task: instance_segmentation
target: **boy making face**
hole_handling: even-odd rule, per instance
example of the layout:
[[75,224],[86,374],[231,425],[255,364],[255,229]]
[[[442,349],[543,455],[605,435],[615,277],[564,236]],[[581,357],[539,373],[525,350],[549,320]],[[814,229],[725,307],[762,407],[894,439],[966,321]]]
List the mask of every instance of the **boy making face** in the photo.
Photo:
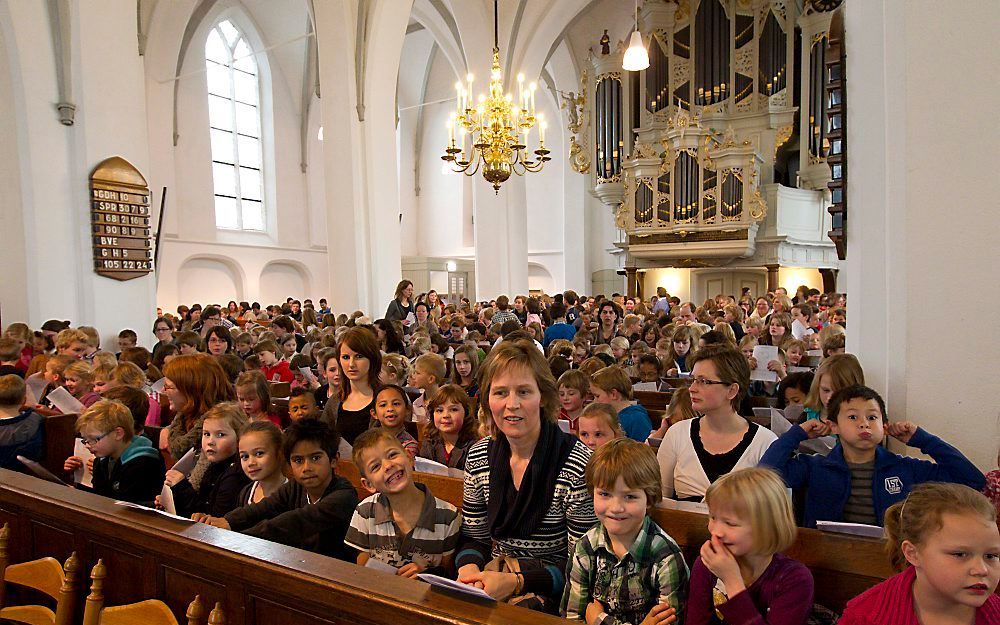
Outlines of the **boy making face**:
[[373,495],[362,502],[355,512],[345,542],[359,550],[357,563],[364,566],[371,557],[396,568],[399,576],[415,578],[417,574],[431,568],[451,570],[461,524],[461,516],[453,506],[434,497],[425,486],[415,484],[412,479],[413,462],[397,439],[388,432],[370,429],[355,440],[353,459],[362,477],[362,485]]
[[313,392],[303,388],[297,388],[292,390],[288,405],[289,417],[291,421],[296,422],[305,418],[318,417],[318,409]]

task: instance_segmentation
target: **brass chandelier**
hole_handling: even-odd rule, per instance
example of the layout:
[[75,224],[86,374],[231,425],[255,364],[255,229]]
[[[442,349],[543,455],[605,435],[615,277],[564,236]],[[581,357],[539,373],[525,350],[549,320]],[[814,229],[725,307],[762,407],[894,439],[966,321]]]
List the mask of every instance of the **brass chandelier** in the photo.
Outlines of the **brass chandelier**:
[[[489,95],[480,95],[473,109],[472,92],[473,74],[467,75],[467,85],[456,83],[457,106],[448,123],[448,144],[442,158],[453,172],[473,176],[482,168],[483,176],[498,193],[501,186],[513,173],[519,175],[541,171],[545,163],[551,159],[544,143],[546,124],[542,114],[535,113],[535,92],[538,86],[533,82],[525,89],[523,73],[518,75],[518,98],[516,104],[511,93],[504,93],[502,73],[499,58],[498,31],[498,0],[494,0],[494,42]],[[533,158],[527,148],[529,133],[537,122],[539,129],[539,143]]]

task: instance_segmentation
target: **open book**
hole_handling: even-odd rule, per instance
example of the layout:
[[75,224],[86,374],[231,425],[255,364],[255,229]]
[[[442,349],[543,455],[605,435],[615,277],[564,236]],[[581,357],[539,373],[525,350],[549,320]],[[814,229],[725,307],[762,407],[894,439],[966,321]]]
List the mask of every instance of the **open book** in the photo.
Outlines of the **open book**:
[[817,521],[817,529],[822,531],[840,533],[858,536],[874,538],[884,538],[884,530],[882,527],[864,524],[826,521]]

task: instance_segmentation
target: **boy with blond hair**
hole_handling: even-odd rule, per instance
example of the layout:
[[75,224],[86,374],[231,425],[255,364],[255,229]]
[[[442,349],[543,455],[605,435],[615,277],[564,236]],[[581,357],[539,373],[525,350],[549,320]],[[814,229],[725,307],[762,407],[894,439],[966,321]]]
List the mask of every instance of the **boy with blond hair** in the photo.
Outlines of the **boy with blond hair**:
[[413,420],[417,422],[423,422],[427,420],[425,406],[434,396],[447,375],[447,367],[445,359],[440,354],[426,353],[419,356],[414,362],[413,368],[410,374],[410,386],[421,390],[421,397],[414,401],[412,406]]
[[577,369],[572,369],[559,376],[557,383],[557,387],[560,404],[559,418],[569,421],[571,433],[578,434],[579,428],[578,420],[584,408],[590,389],[590,381],[584,373]]
[[88,335],[78,329],[66,328],[58,333],[55,337],[54,341],[57,354],[69,356],[76,359],[83,359],[91,348]]
[[358,550],[357,564],[364,565],[372,558],[396,568],[398,576],[413,578],[423,572],[446,574],[451,571],[462,523],[461,514],[453,505],[435,497],[425,485],[415,483],[412,478],[413,461],[394,435],[382,429],[371,429],[354,440],[352,458],[361,476],[362,486],[373,494],[357,505],[344,543]]
[[604,368],[593,374],[591,381],[591,392],[594,397],[595,402],[609,404],[616,410],[622,428],[628,437],[639,442],[644,442],[652,430],[652,424],[647,410],[642,406],[632,401],[633,394],[631,381],[620,366],[614,365]]
[[26,385],[24,379],[17,375],[10,374],[0,376],[0,468],[23,471],[24,467],[15,457],[19,455],[35,461],[41,461],[44,450],[44,418],[29,407],[23,409],[26,393]]
[[585,474],[587,486],[593,497],[595,512],[599,522],[577,542],[568,566],[567,581],[562,601],[562,611],[566,619],[605,624],[629,623],[646,625],[682,621],[689,571],[678,544],[648,516],[661,497],[661,483],[656,455],[649,446],[624,438],[611,440],[597,450],[588,463]]
[[[76,427],[84,444],[94,455],[92,490],[99,495],[151,507],[163,488],[165,471],[162,457],[149,439],[142,436],[135,436],[133,415],[121,401],[102,400],[95,403],[77,418]],[[83,467],[83,459],[71,455],[64,463],[64,471],[72,472]]]

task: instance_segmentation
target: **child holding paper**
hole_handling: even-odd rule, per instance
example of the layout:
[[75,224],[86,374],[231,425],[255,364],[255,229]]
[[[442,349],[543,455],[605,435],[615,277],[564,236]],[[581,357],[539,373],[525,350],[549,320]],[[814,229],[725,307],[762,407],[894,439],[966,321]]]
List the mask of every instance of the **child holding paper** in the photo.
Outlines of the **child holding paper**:
[[396,575],[412,578],[423,572],[439,574],[450,573],[453,568],[453,555],[458,542],[462,520],[461,513],[451,504],[435,497],[425,485],[417,484],[412,480],[413,460],[404,450],[395,436],[381,429],[368,430],[354,440],[353,460],[362,478],[362,486],[373,494],[357,505],[344,543],[359,550],[356,563],[364,565],[372,558],[397,569]]
[[0,376],[0,468],[23,471],[24,467],[15,457],[19,455],[40,462],[44,453],[44,418],[30,407],[22,408],[26,394],[26,385],[23,378],[14,374]]
[[[95,457],[93,464],[92,491],[99,495],[142,505],[151,506],[161,491],[164,481],[164,467],[161,455],[147,438],[134,435],[134,416],[122,402],[111,400],[99,400],[77,418],[76,427],[85,446]],[[79,457],[74,455],[66,459],[63,470],[71,473],[84,467],[84,461]]]
[[[815,527],[818,520],[881,525],[886,511],[892,504],[903,501],[915,485],[925,482],[955,482],[979,490],[986,484],[983,474],[955,448],[909,422],[888,423],[883,400],[877,391],[855,384],[839,391],[829,400],[829,421],[810,420],[785,432],[763,455],[760,464],[775,468],[784,478],[790,488],[805,488],[804,526]],[[837,446],[826,456],[792,455],[802,441],[831,433],[839,437]],[[935,463],[894,454],[881,445],[887,434],[929,456]]]
[[70,364],[63,372],[64,384],[67,391],[85,407],[89,407],[100,400],[100,396],[93,391],[93,375],[91,365],[86,362],[81,360]]

